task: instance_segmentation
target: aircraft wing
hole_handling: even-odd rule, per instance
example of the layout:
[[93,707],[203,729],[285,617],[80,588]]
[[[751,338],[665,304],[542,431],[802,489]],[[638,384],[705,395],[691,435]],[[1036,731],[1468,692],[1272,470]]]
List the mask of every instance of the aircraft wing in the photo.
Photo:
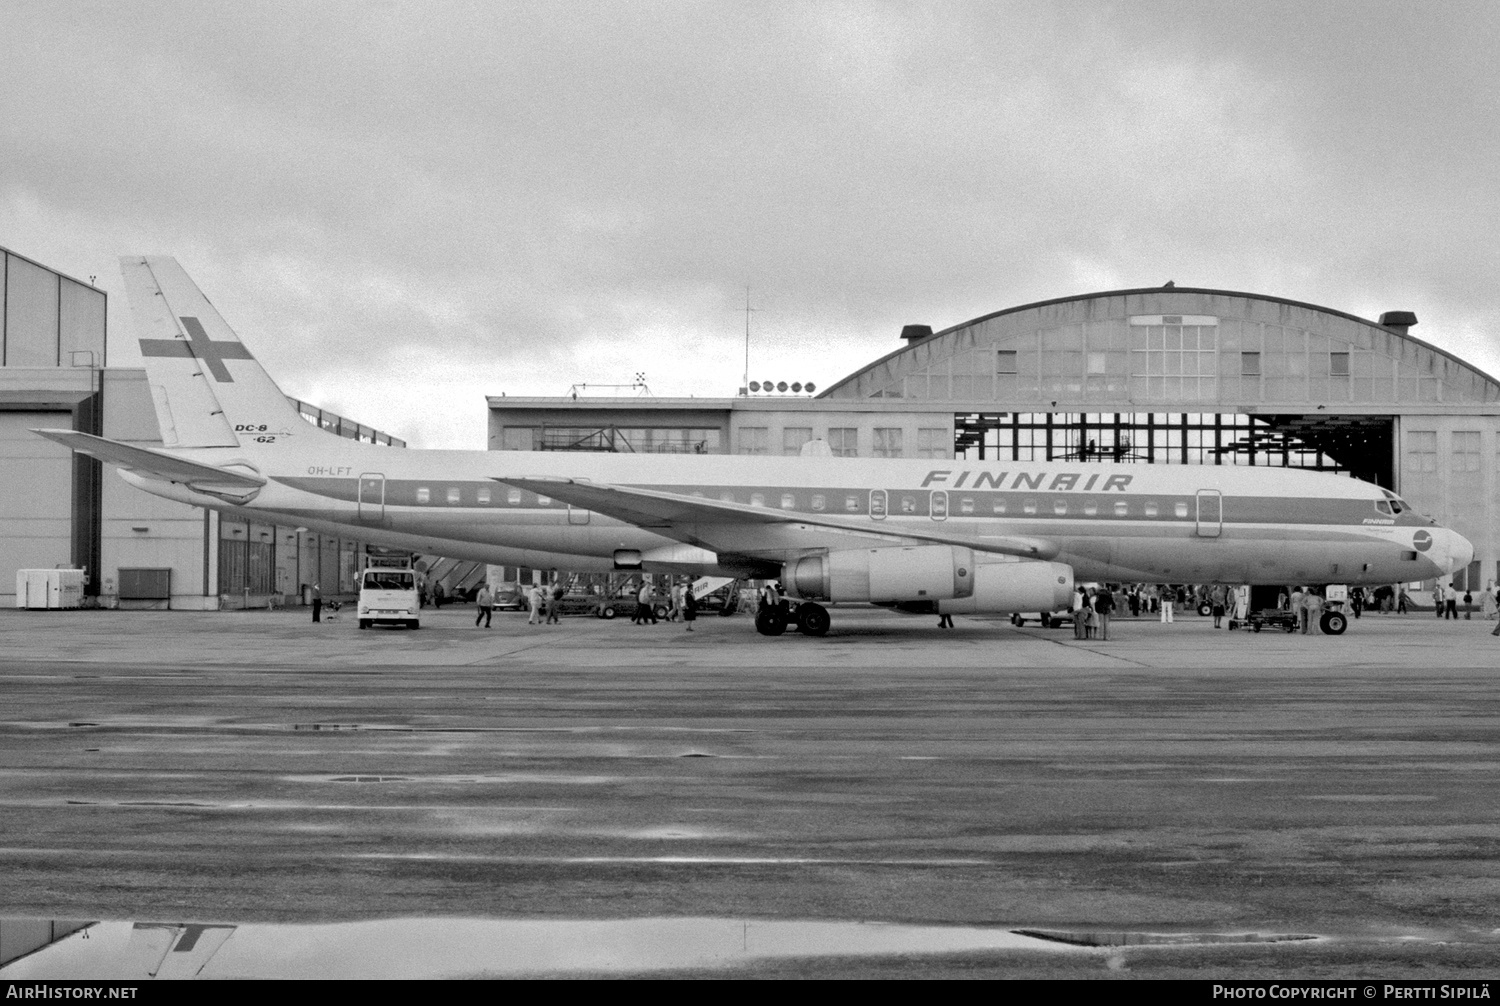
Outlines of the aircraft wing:
[[1050,559],[1060,552],[1059,545],[1047,539],[1022,536],[975,535],[949,529],[935,522],[933,527],[912,527],[908,524],[890,524],[754,506],[656,490],[578,480],[541,477],[525,478],[495,477],[496,481],[552,498],[685,541],[712,547],[713,525],[728,527],[805,525],[866,535],[954,545],[981,551],[1033,559]]
[[79,431],[51,429],[33,429],[31,432],[109,464],[146,476],[189,485],[196,484],[247,490],[260,489],[268,480],[245,469],[227,469],[194,461],[158,450],[125,444]]

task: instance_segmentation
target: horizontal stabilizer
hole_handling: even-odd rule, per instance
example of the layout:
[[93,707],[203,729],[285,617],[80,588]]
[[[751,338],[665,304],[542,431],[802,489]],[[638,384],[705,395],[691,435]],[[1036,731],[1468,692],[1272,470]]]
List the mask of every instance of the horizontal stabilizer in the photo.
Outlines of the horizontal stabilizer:
[[195,486],[248,490],[259,489],[267,484],[267,479],[246,469],[228,469],[198,462],[161,451],[129,445],[78,431],[51,429],[32,429],[34,433],[106,463],[148,477]]
[[850,532],[962,546],[984,552],[1034,559],[1052,559],[1061,548],[1047,539],[1022,536],[1000,536],[968,534],[943,527],[915,527],[908,523],[874,522],[748,505],[668,492],[561,478],[494,478],[494,480],[675,537],[674,530],[687,525],[697,529],[691,540],[707,540],[705,525],[808,525]]

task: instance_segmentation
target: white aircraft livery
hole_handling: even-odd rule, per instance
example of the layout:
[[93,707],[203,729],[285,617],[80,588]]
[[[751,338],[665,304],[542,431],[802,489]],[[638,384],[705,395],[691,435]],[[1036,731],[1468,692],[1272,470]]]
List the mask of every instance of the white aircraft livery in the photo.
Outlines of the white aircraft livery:
[[621,570],[778,579],[794,604],[767,608],[756,627],[775,636],[790,626],[821,636],[831,621],[823,602],[864,601],[942,613],[1050,611],[1067,606],[1078,580],[1246,584],[1391,584],[1448,575],[1472,560],[1472,544],[1377,485],[1334,475],[1280,468],[1082,463],[396,449],[346,440],[305,422],[174,258],[129,257],[121,262],[164,446],[149,449],[65,429],[34,432],[119,468],[126,481],[150,493],[252,520],[278,522],[424,553],[504,565],[583,572]]

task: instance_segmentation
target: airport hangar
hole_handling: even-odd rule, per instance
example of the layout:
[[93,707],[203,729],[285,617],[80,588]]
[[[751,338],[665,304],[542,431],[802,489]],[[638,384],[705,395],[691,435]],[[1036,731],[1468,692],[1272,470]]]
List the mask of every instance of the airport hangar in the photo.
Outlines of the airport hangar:
[[[1391,311],[1377,324],[1336,311],[1266,296],[1201,289],[1161,288],[1082,295],[1008,309],[939,332],[908,325],[901,347],[811,398],[749,392],[725,399],[491,397],[488,421],[491,448],[797,454],[809,439],[824,439],[835,455],[1015,460],[1076,459],[1105,462],[1290,465],[1343,472],[1383,484],[1475,542],[1476,561],[1458,580],[1478,588],[1500,573],[1500,538],[1494,531],[1500,459],[1500,384],[1409,334],[1413,316]],[[351,590],[363,543],[269,524],[248,524],[142,493],[85,459],[27,432],[36,426],[73,428],[147,446],[160,443],[144,371],[106,366],[106,292],[0,248],[0,606],[14,604],[15,569],[73,567],[89,571],[86,593],[107,606],[211,610],[295,599],[304,583]],[[304,419],[344,437],[400,447],[397,438],[293,399]],[[504,569],[491,574],[528,583],[544,572]]]
[[1084,294],[1006,309],[933,333],[929,326],[906,325],[902,346],[813,396],[786,395],[785,374],[769,374],[731,399],[489,397],[489,446],[496,450],[594,450],[797,455],[808,440],[822,438],[835,456],[994,460],[1288,466],[1342,473],[1383,485],[1474,542],[1476,560],[1454,578],[1461,588],[1479,589],[1500,575],[1500,536],[1495,531],[1500,471],[1500,382],[1410,333],[1417,320],[1411,312],[1390,311],[1374,323],[1336,310],[1271,296],[1169,285],[1164,287]]

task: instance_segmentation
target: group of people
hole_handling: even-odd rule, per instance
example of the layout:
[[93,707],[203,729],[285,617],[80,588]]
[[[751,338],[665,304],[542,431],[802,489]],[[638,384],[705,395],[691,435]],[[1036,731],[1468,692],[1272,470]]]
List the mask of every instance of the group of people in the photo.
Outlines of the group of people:
[[1072,604],[1075,639],[1108,639],[1110,618],[1117,606],[1113,593],[1108,587],[1090,588],[1078,586]]
[[[693,632],[698,608],[698,602],[690,586],[680,583],[674,583],[669,590],[664,618],[669,622],[675,622],[680,618],[685,624],[685,631]],[[636,624],[659,624],[655,593],[651,585],[643,580],[636,594],[637,606],[631,621]]]

